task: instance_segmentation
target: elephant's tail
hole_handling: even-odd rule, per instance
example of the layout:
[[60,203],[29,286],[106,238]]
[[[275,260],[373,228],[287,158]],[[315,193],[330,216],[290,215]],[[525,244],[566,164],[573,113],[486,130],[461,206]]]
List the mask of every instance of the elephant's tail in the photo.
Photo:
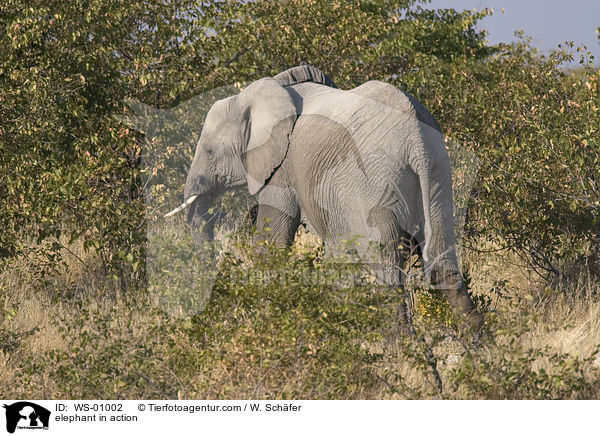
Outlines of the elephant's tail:
[[432,236],[431,211],[430,210],[430,185],[429,181],[430,177],[430,173],[428,168],[422,172],[424,173],[419,175],[422,195],[423,208],[425,225],[424,230],[425,242],[422,254],[423,259],[426,263],[429,259],[429,249],[431,244]]
[[431,163],[422,138],[418,138],[420,143],[417,148],[421,151],[414,156],[413,155],[414,160],[411,166],[418,176],[420,184],[424,217],[424,237],[425,243],[422,252],[422,257],[424,262],[429,261],[429,251],[432,239],[432,228],[431,211],[430,190],[431,168]]

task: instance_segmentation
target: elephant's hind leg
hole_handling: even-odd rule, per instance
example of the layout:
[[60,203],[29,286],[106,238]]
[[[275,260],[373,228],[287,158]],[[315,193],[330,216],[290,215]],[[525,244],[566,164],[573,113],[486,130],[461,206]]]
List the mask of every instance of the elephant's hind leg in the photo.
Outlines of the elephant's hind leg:
[[[407,259],[406,246],[410,239],[410,235],[401,229],[394,213],[388,208],[381,207],[371,209],[367,220],[367,225],[377,228],[380,236],[379,245],[379,255],[380,263],[375,269],[375,273],[378,279],[386,285],[396,289],[402,289],[406,273],[403,268]],[[403,292],[404,297],[399,305],[398,314],[399,321],[403,324],[408,324],[410,320],[409,301],[407,292]]]

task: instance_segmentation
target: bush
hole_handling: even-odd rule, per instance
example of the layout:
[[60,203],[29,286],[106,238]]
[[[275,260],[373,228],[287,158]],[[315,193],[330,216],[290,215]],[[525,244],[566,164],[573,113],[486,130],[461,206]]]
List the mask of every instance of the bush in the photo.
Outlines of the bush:
[[451,63],[435,60],[424,70],[409,74],[401,78],[408,88],[415,90],[440,121],[450,141],[458,143],[475,153],[481,163],[478,181],[471,195],[467,232],[473,242],[482,234],[494,239],[498,246],[516,252],[542,275],[558,274],[567,260],[581,262],[587,259],[597,264],[600,232],[600,200],[598,186],[600,162],[600,133],[597,121],[600,115],[600,73],[588,65],[574,73],[560,68],[571,56],[565,49],[546,57],[538,57],[534,50],[524,42],[513,46],[505,46],[484,63],[467,58]]
[[[23,382],[20,386],[0,385],[4,397],[24,397],[40,391],[44,397],[101,398],[598,398],[597,355],[588,350],[599,341],[592,335],[582,355],[532,338],[534,328],[545,340],[565,327],[562,318],[578,308],[580,326],[595,320],[596,288],[588,293],[548,277],[588,274],[592,288],[600,271],[599,126],[600,74],[589,65],[572,72],[562,68],[571,55],[564,49],[542,58],[526,42],[489,48],[475,24],[490,12],[423,11],[417,1],[326,2],[297,0],[282,2],[195,1],[45,2],[8,0],[0,6],[0,112],[5,122],[0,127],[0,292],[0,368]],[[204,263],[185,227],[165,229],[151,212],[179,202],[185,174],[210,91],[272,75],[304,62],[322,68],[344,89],[375,79],[389,81],[417,96],[439,120],[450,142],[476,153],[482,166],[471,197],[465,242],[474,249],[501,250],[507,260],[515,253],[544,279],[535,298],[516,300],[519,292],[489,271],[476,299],[486,314],[495,340],[476,350],[456,327],[444,299],[417,289],[414,333],[400,337],[397,316],[400,293],[366,281],[341,283],[340,278],[364,274],[359,266],[330,262],[312,248],[287,254],[261,246],[258,255],[245,246],[226,246],[209,287],[195,281]],[[552,288],[578,302],[560,303],[545,294]],[[134,110],[138,116],[132,123],[123,101],[145,101]],[[562,325],[550,323],[543,308],[556,308]],[[147,117],[150,106],[161,109],[162,126]],[[203,99],[188,118],[190,97],[200,94]],[[145,136],[130,129],[143,122]],[[192,316],[180,307],[197,309]],[[518,270],[505,267],[508,276]]]

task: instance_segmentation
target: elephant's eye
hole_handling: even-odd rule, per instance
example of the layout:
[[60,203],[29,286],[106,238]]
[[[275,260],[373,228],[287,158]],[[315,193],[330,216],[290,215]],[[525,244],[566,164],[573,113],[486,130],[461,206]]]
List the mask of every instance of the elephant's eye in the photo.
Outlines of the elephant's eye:
[[206,148],[206,154],[208,158],[213,158],[214,154],[214,152],[212,148]]

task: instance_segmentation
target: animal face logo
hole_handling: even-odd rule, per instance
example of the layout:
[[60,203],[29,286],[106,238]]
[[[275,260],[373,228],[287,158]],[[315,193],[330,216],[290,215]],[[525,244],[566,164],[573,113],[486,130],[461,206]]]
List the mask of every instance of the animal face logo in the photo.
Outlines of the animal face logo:
[[31,402],[21,401],[23,402],[17,402],[10,405],[2,405],[6,410],[6,428],[8,433],[14,433],[17,428],[22,429],[48,429],[50,416],[50,411],[41,406]]

